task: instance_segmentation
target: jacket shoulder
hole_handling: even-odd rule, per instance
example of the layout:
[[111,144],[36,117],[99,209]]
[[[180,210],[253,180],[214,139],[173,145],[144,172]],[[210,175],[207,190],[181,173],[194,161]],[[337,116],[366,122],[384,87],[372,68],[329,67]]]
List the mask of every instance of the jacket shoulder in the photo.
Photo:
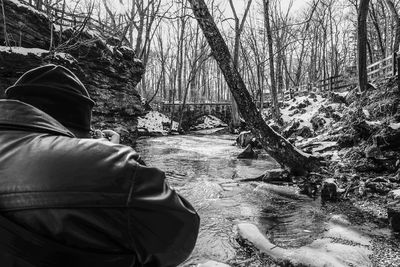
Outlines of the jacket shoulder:
[[19,185],[15,188],[19,191],[58,191],[62,192],[66,191],[81,192],[108,192],[115,193],[128,192],[132,182],[132,178],[138,164],[139,155],[130,147],[92,139],[80,139],[61,136],[45,135],[39,135],[34,137],[22,140],[18,146],[14,145],[9,148],[12,152],[9,157],[8,172],[11,180],[18,176],[17,181],[13,180]]

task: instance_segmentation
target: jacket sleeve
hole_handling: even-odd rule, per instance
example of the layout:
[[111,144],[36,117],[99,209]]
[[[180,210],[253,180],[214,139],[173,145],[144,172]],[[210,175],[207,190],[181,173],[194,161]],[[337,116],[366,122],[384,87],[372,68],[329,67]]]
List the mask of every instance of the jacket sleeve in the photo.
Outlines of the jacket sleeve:
[[132,178],[132,184],[128,198],[129,213],[128,218],[130,239],[132,240],[132,245],[137,254],[137,259],[143,266],[175,266],[184,261],[191,253],[195,245],[199,228],[199,217],[191,204],[169,187],[165,179],[165,174],[158,169],[137,165]]

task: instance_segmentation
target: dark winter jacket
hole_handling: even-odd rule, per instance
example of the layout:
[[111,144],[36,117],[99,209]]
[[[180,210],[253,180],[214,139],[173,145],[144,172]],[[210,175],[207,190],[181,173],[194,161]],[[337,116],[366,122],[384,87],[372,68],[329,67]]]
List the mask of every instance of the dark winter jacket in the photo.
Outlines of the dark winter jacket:
[[137,163],[139,156],[130,147],[92,139],[79,139],[49,115],[25,103],[13,100],[0,100],[0,267],[15,266],[27,267],[40,266],[86,266],[106,267],[143,266],[175,266],[187,258],[195,245],[199,226],[199,217],[190,204],[167,185],[164,173],[157,169],[143,166]]

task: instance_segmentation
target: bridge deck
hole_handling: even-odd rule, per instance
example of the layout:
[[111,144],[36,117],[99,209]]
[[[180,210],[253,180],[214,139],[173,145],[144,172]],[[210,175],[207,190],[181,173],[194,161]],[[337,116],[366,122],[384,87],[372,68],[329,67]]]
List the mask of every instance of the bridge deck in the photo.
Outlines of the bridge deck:
[[[229,105],[230,107],[231,103],[229,102],[218,102],[216,103],[185,103],[185,106],[193,106],[195,105],[204,106],[211,105],[209,106],[224,105]],[[163,103],[160,105],[166,106],[170,106],[174,105],[175,106],[180,106],[184,104],[182,103],[173,103],[175,104],[169,103]]]

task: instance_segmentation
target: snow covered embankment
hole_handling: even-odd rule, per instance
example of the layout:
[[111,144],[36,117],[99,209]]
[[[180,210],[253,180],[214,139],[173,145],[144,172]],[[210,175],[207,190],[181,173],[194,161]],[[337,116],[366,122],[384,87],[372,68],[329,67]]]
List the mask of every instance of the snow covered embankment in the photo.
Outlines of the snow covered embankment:
[[[167,135],[171,129],[170,125],[171,121],[172,120],[165,115],[156,111],[150,111],[149,113],[142,117],[138,117],[138,125],[137,127],[139,135],[152,135],[150,136],[157,135]],[[172,132],[178,130],[178,123],[174,121],[172,123]]]

